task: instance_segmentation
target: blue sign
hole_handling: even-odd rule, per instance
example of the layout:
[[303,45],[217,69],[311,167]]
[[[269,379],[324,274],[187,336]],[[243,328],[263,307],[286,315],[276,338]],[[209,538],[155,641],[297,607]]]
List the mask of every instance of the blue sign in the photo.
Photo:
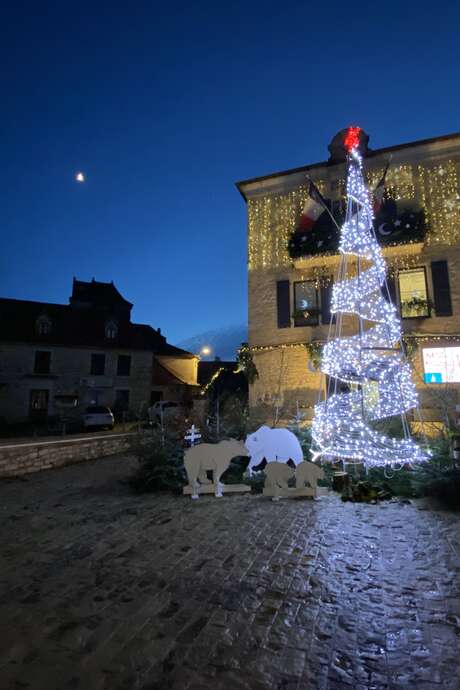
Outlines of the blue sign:
[[443,383],[442,377],[442,373],[425,373],[424,376],[424,382],[428,384],[431,383]]

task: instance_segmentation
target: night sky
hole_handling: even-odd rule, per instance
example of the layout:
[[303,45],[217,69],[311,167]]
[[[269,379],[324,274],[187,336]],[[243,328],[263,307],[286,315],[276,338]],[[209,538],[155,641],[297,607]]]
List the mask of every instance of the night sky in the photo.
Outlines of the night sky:
[[[328,143],[336,131],[354,122],[369,132],[373,149],[460,130],[458,36],[460,10],[457,2],[397,2],[367,3],[237,1],[215,2],[43,2],[1,3],[2,54],[0,296],[67,303],[73,279],[112,281],[134,306],[133,320],[159,327],[173,343],[207,330],[247,321],[246,223],[245,206],[233,182],[326,159]],[[75,183],[74,174],[81,169],[87,176],[86,184]]]

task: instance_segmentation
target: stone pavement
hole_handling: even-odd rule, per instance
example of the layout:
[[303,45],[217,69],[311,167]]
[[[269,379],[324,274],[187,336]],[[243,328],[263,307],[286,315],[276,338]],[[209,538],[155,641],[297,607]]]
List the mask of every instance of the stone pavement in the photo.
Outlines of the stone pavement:
[[327,690],[439,690],[460,689],[460,516],[428,510],[421,504],[387,503],[377,506],[342,504],[336,497],[274,503],[261,496],[202,497],[199,502],[168,495],[134,496],[119,480],[129,472],[134,460],[118,456],[29,476],[27,480],[3,481],[0,485],[1,524],[0,529],[0,687],[4,690],[169,690]]

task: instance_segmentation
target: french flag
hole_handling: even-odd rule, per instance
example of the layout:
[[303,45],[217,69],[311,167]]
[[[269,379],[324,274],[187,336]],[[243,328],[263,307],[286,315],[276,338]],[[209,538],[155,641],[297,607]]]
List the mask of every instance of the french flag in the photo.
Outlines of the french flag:
[[316,222],[325,209],[327,211],[327,203],[314,183],[310,179],[309,183],[308,194],[306,202],[296,229],[296,232],[306,232],[311,231]]

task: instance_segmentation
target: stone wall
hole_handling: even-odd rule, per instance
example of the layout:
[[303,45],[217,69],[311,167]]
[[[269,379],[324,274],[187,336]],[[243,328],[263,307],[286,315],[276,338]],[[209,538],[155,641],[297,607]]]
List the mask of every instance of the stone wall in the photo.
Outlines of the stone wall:
[[[66,416],[80,419],[86,406],[97,400],[97,404],[113,407],[116,396],[116,390],[129,390],[129,408],[137,414],[148,406],[150,399],[153,357],[151,352],[139,350],[74,348],[36,343],[32,344],[4,343],[0,343],[0,417],[10,422],[23,421],[29,417],[30,393],[33,389],[47,390],[49,394],[48,415],[53,416],[65,412]],[[34,374],[34,372],[35,351],[51,352],[50,374]],[[91,357],[92,353],[105,354],[105,372],[103,376],[95,376],[91,374]],[[78,395],[78,406],[74,408],[67,408],[63,411],[56,403],[55,395]],[[129,376],[118,376],[117,371],[118,355],[131,355],[131,368]]]
[[121,434],[109,434],[91,438],[86,437],[75,439],[44,441],[38,441],[34,443],[21,443],[4,445],[0,446],[0,478],[13,477],[72,464],[111,455],[129,450],[137,439],[137,434],[132,432]]

